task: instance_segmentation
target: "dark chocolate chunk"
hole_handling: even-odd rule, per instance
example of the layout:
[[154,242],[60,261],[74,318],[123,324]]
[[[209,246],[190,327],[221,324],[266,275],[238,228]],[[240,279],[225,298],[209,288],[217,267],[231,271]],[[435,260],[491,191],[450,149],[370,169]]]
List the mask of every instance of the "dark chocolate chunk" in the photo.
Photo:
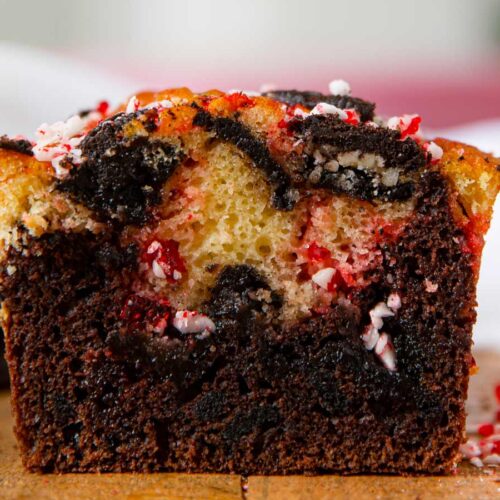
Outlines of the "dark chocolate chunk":
[[[152,208],[161,201],[161,188],[180,162],[183,156],[182,152],[168,142],[143,136],[125,137],[123,127],[131,117],[127,115],[119,115],[100,124],[86,136],[81,145],[84,160],[81,165],[72,167],[68,176],[58,183],[58,189],[68,193],[74,198],[96,212],[102,220],[116,220],[124,224],[142,224],[150,219]],[[152,123],[152,118],[143,114],[145,126]]]
[[339,108],[343,109],[354,108],[360,115],[361,121],[368,121],[373,120],[374,116],[375,104],[349,95],[326,95],[318,92],[308,91],[286,90],[277,90],[263,93],[264,96],[271,98],[289,105],[301,104],[308,108],[312,108],[321,102],[323,102],[334,105]]
[[23,139],[16,139],[10,138],[6,135],[2,135],[4,136],[0,136],[0,149],[6,149],[18,152],[26,155],[33,156],[32,145],[29,140]]
[[296,202],[295,196],[291,186],[291,180],[289,176],[282,167],[271,155],[266,145],[260,140],[244,125],[234,119],[223,117],[215,117],[206,111],[200,109],[195,117],[193,121],[193,125],[202,127],[206,130],[213,131],[219,139],[230,142],[236,146],[250,158],[257,168],[261,169],[266,175],[268,180],[274,188],[273,200],[273,205],[280,210],[291,210]]

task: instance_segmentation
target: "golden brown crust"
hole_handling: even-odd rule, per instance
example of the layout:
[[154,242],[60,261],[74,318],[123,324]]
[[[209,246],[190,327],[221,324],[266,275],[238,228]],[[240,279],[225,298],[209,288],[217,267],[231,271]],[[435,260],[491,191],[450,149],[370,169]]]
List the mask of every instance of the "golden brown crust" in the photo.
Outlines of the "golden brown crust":
[[443,157],[439,164],[440,170],[452,183],[458,194],[458,200],[464,209],[468,217],[482,217],[489,222],[491,218],[495,200],[500,188],[500,159],[496,158],[490,154],[484,153],[474,147],[458,142],[439,138],[435,141],[443,150]]

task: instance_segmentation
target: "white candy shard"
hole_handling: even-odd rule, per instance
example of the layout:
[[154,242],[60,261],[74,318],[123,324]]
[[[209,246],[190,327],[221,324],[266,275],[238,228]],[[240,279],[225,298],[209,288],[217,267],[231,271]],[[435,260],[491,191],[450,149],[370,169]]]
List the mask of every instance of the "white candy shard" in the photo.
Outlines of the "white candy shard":
[[151,242],[147,249],[147,254],[152,254],[159,250],[162,250],[163,248],[163,247],[159,241],[155,240]]
[[376,345],[379,340],[380,336],[379,332],[377,328],[373,327],[373,325],[369,325],[366,330],[364,334],[362,335],[362,339],[364,343],[367,350],[372,350]]
[[211,332],[215,331],[215,324],[209,317],[203,314],[193,311],[183,310],[185,311],[177,311],[173,320],[173,326],[183,334],[190,333],[199,333],[205,331]]
[[470,459],[474,457],[479,457],[481,454],[481,450],[479,446],[475,440],[469,439],[466,443],[462,444],[459,449],[460,453],[465,457]]
[[324,289],[328,289],[328,285],[331,281],[336,272],[335,268],[324,268],[314,274],[311,279],[315,283],[319,286]]
[[83,139],[83,135],[90,123],[99,121],[102,117],[101,113],[93,111],[83,117],[79,115],[75,115],[64,121],[59,121],[50,125],[46,123],[42,124],[36,131],[36,141],[33,147],[33,153],[35,158],[39,161],[50,161],[55,171],[56,177],[63,177],[68,173],[68,169],[62,167],[61,162],[69,155],[74,164],[80,164],[82,152],[78,147]]
[[385,333],[381,333],[374,350],[377,355],[387,369],[391,371],[396,371],[396,357],[394,348],[392,344],[391,339],[389,335]]
[[489,465],[500,465],[500,455],[498,454],[491,454],[483,458],[483,463]]
[[157,278],[162,279],[166,279],[167,277],[162,267],[158,261],[157,260],[153,260],[152,265],[152,269],[153,273]]
[[394,312],[390,310],[384,302],[379,302],[369,313],[371,320],[373,326],[378,329],[381,329],[383,325],[383,321],[382,318],[394,316]]
[[138,98],[134,95],[130,99],[126,107],[126,114],[135,112],[139,109],[140,105]]
[[320,102],[311,110],[311,114],[314,115],[332,114],[337,116],[343,120],[347,119],[348,115],[345,111],[333,105],[328,103]]
[[293,115],[298,117],[305,118],[309,116],[309,113],[299,108],[295,108],[293,111]]
[[340,79],[332,80],[329,84],[329,90],[332,95],[350,95],[351,93],[351,88],[349,84],[349,83],[344,80]]
[[420,116],[415,114],[411,115],[406,114],[401,116],[395,116],[388,119],[387,124],[387,128],[400,131],[403,138],[410,137],[416,139],[421,139],[420,122]]
[[430,153],[433,161],[438,161],[442,158],[443,154],[443,149],[435,143],[431,141],[424,146],[427,152]]
[[367,350],[373,350],[387,369],[391,371],[396,371],[396,353],[390,335],[380,331],[384,323],[383,318],[394,316],[396,311],[401,307],[401,297],[396,293],[391,293],[388,298],[386,303],[380,302],[369,312],[371,323],[366,329],[361,338]]
[[388,298],[387,301],[387,306],[394,311],[395,310],[397,310],[401,308],[401,299],[398,293],[391,293]]
[[483,463],[481,459],[478,457],[474,457],[470,459],[470,463],[476,467],[480,468],[483,467]]

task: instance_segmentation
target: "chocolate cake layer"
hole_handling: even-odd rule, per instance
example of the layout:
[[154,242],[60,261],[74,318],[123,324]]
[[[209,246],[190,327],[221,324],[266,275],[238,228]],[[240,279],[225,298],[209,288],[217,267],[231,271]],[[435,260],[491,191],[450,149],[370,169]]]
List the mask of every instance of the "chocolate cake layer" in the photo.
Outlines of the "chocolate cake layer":
[[[71,234],[55,233],[27,239],[25,254],[11,248],[2,271],[2,292],[10,314],[7,352],[14,388],[13,399],[17,432],[24,463],[32,471],[85,471],[156,470],[273,473],[344,471],[355,472],[443,472],[451,470],[462,434],[470,355],[471,330],[475,315],[471,256],[463,251],[464,234],[452,223],[446,186],[439,174],[430,172],[418,186],[416,211],[398,241],[382,245],[383,265],[374,271],[371,285],[352,293],[350,302],[334,304],[329,312],[291,325],[276,321],[283,302],[260,274],[247,265],[223,268],[205,308],[216,324],[216,330],[208,335],[181,333],[169,326],[161,335],[138,325],[130,327],[132,283],[137,270],[135,247],[121,248],[116,235]],[[391,334],[397,354],[398,371],[388,371],[372,351],[367,351],[360,337],[369,319],[369,311],[393,290],[404,290],[400,314],[385,319],[384,328]],[[142,301],[137,322],[149,316],[147,301]],[[434,283],[433,293],[426,292],[426,278]],[[267,290],[272,298],[264,300],[258,290]],[[15,266],[16,273],[6,273],[6,266]]]

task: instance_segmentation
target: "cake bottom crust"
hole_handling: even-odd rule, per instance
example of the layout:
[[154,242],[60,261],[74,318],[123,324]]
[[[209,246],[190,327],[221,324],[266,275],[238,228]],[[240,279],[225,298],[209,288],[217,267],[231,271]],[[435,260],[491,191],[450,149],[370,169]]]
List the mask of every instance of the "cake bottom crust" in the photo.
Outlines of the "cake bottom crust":
[[[7,354],[12,382],[12,403],[23,462],[27,469],[41,471],[152,471],[233,472],[251,474],[402,472],[449,472],[454,468],[465,425],[464,402],[467,390],[472,326],[474,319],[474,279],[470,255],[462,251],[463,236],[450,215],[445,184],[439,176],[430,174],[424,182],[414,218],[397,242],[383,246],[383,265],[375,271],[370,287],[353,292],[350,302],[333,306],[329,312],[294,325],[279,325],[271,311],[280,307],[279,296],[264,309],[252,292],[264,286],[246,265],[226,269],[230,279],[219,280],[205,309],[218,327],[210,337],[190,334],[168,337],[129,328],[120,316],[131,289],[129,270],[137,260],[134,248],[122,249],[113,235],[71,234],[57,233],[30,240],[30,256],[10,250],[8,262],[17,272],[2,274],[2,292],[9,315],[7,322]],[[360,339],[370,309],[395,289],[401,292],[402,306],[397,318],[388,318],[383,326],[393,339],[399,370],[390,373]],[[426,292],[426,281],[434,283],[434,293]]]

